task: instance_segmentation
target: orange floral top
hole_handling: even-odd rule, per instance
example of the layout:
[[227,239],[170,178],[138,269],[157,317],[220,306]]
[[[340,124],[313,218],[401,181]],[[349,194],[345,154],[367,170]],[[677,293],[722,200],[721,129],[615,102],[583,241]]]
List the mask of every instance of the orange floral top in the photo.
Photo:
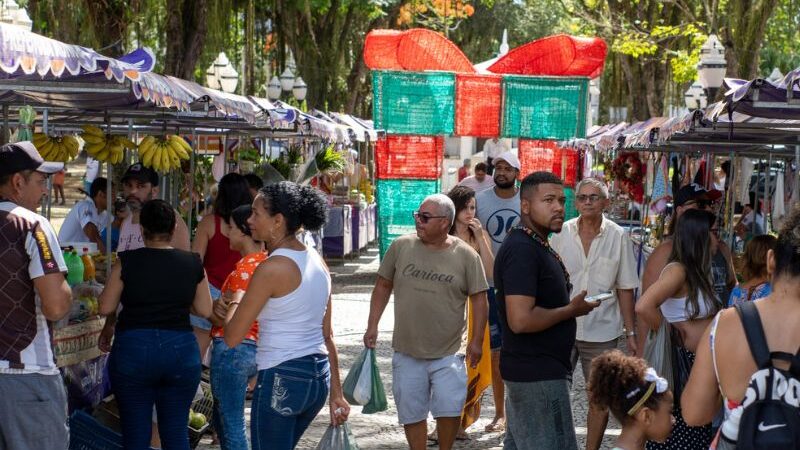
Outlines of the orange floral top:
[[[230,273],[224,282],[221,289],[223,293],[230,291],[247,290],[248,286],[253,274],[260,263],[264,261],[267,257],[267,252],[259,252],[247,255],[237,262],[234,271]],[[246,335],[245,338],[253,341],[257,341],[258,335],[258,322],[255,321]],[[214,326],[211,331],[211,337],[220,338],[224,337],[224,331],[223,327]]]

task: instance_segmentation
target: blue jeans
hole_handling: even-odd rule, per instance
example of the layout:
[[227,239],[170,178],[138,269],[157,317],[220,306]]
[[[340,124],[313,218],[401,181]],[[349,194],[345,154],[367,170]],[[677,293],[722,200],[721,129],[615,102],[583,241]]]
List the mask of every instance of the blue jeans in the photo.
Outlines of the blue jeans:
[[214,422],[222,450],[248,450],[244,412],[248,380],[257,374],[256,355],[257,346],[255,342],[247,340],[233,348],[229,348],[221,338],[213,338],[211,361],[211,388],[214,399]]
[[258,371],[258,382],[254,394],[251,407],[251,441],[253,450],[289,450],[294,449],[304,432],[325,404],[328,395],[330,382],[330,367],[327,355],[314,354],[287,361],[275,367]]
[[504,450],[577,450],[577,441],[572,416],[568,380],[547,380],[535,382],[516,382],[504,381],[506,390],[506,403],[507,427],[503,445]]
[[136,329],[117,332],[109,359],[109,373],[113,391],[119,406],[124,449],[149,449],[152,426],[152,413],[154,403],[157,411],[159,432],[163,448],[173,450],[189,450],[188,431],[188,416],[190,407],[200,381],[201,365],[197,341],[192,331],[183,331],[152,329]]

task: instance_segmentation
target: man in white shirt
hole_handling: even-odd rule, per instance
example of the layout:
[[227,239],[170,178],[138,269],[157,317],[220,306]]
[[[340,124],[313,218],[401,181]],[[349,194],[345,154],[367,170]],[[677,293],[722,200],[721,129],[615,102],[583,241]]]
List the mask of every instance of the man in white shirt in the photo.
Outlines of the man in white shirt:
[[477,193],[496,186],[492,177],[487,176],[487,164],[484,162],[479,162],[474,169],[474,175],[468,176],[461,180],[457,185],[469,187]]
[[99,173],[100,169],[100,162],[91,157],[87,155],[86,164],[86,170],[84,178],[84,190],[88,195],[92,183],[97,177]]
[[484,143],[483,151],[486,158],[488,169],[487,171],[489,175],[493,175],[494,169],[493,159],[497,158],[501,153],[511,150],[503,143],[504,142],[496,137],[488,140]]
[[[575,346],[572,353],[573,371],[579,358],[584,378],[588,380],[592,359],[609,350],[616,349],[619,337],[625,332],[628,352],[638,356],[634,323],[634,298],[633,291],[638,285],[635,261],[630,238],[623,228],[604,217],[603,212],[608,205],[608,189],[602,181],[592,178],[585,178],[576,187],[576,203],[580,216],[564,223],[561,233],[551,235],[550,244],[560,255],[568,271],[573,287],[571,297],[582,291],[587,291],[587,298],[607,291],[615,292],[615,296],[603,302],[586,316],[577,318],[577,329]],[[590,405],[587,428],[587,450],[599,450],[608,420],[608,411],[600,410]]]
[[100,235],[103,230],[109,225],[111,219],[108,210],[109,199],[113,194],[109,196],[107,192],[107,179],[103,177],[97,177],[91,184],[89,190],[89,196],[76,204],[67,215],[61,227],[58,237],[60,243],[77,242],[94,242],[101,253],[105,253],[105,244]]

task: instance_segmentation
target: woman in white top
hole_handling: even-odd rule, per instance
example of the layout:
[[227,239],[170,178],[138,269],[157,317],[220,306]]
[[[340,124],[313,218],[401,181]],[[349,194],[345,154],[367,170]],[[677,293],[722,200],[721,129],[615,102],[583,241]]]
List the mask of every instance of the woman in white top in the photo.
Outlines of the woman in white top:
[[[672,252],[668,263],[655,283],[647,289],[636,304],[636,315],[652,330],[658,330],[663,319],[669,323],[672,339],[674,360],[673,367],[675,375],[679,373],[676,362],[683,361],[686,373],[690,370],[698,344],[704,331],[719,308],[713,287],[711,268],[711,227],[715,218],[710,212],[699,210],[690,210],[683,213],[678,219]],[[679,393],[686,380],[676,376],[673,382],[676,400],[673,413],[677,420],[672,435],[664,444],[648,442],[647,449],[680,449],[707,448],[712,439],[710,423],[701,427],[688,427],[681,416]]]
[[256,361],[259,371],[251,409],[251,441],[253,450],[281,450],[294,448],[329,396],[331,423],[342,424],[349,414],[349,406],[343,397],[338,368],[338,359],[331,326],[331,279],[327,268],[317,252],[308,248],[295,237],[299,229],[317,230],[325,223],[327,204],[321,193],[313,188],[289,182],[281,182],[263,187],[253,202],[253,213],[248,222],[254,239],[264,242],[270,256],[257,268],[241,302],[231,301],[225,333],[225,342],[230,348],[239,345],[254,321],[258,319],[259,333]]

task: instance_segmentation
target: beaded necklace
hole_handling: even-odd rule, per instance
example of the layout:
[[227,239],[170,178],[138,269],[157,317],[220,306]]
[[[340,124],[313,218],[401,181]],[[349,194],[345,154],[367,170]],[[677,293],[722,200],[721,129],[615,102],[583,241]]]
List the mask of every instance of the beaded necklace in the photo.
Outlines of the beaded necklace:
[[572,285],[570,280],[570,276],[561,257],[550,245],[548,241],[543,239],[533,230],[527,227],[520,225],[513,227],[513,228],[521,231],[531,237],[533,241],[538,243],[544,247],[558,262],[562,270],[566,280],[567,289],[568,293],[572,291]]

